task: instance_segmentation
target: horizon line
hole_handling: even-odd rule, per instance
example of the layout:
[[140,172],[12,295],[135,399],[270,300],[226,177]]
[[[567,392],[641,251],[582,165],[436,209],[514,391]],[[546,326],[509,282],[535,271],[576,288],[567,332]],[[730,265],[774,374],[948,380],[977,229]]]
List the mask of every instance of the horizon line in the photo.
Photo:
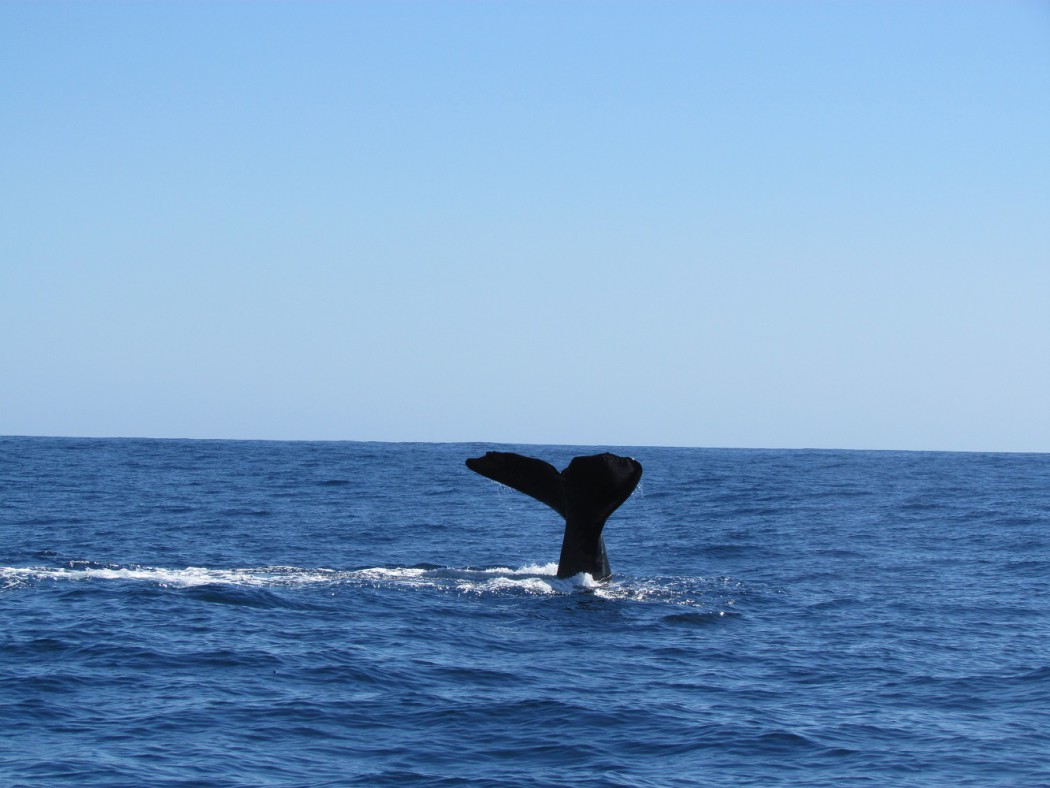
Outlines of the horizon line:
[[535,446],[577,448],[682,449],[717,451],[764,451],[888,453],[1048,455],[1050,451],[1022,450],[867,448],[807,446],[706,446],[686,444],[610,443],[549,443],[530,441],[498,440],[398,440],[343,438],[255,438],[233,437],[185,437],[134,435],[52,435],[0,434],[0,440],[13,439],[115,441],[160,441],[183,442],[193,441],[267,443],[365,443],[396,444],[504,446]]

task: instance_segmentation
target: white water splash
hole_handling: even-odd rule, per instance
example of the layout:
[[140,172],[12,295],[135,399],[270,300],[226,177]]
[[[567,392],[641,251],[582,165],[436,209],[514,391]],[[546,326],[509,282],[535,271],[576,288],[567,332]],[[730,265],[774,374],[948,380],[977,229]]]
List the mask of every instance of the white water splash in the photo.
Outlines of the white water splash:
[[323,585],[333,587],[362,587],[399,590],[429,589],[466,595],[527,595],[554,596],[584,593],[605,599],[708,607],[712,603],[731,606],[735,603],[726,578],[621,578],[599,583],[586,573],[567,578],[557,578],[557,563],[531,564],[520,567],[465,568],[443,567],[369,567],[351,570],[273,566],[253,568],[216,568],[200,567],[170,568],[133,565],[125,566],[84,561],[75,561],[61,567],[0,567],[0,591],[47,583],[148,583],[164,588],[184,588],[209,585],[291,589]]
[[560,579],[556,577],[557,563],[527,565],[519,568],[505,567],[481,568],[418,568],[414,567],[370,568],[338,573],[336,578],[343,583],[398,587],[427,587],[475,594],[501,592],[515,592],[533,594],[567,594],[583,589],[595,588],[598,584],[588,575],[582,574],[572,578]]
[[324,569],[307,570],[294,567],[266,567],[255,569],[217,569],[201,567],[188,567],[180,569],[136,566],[101,566],[84,562],[71,562],[70,566],[53,568],[43,567],[0,567],[0,579],[4,584],[17,585],[29,582],[60,581],[142,581],[156,584],[162,587],[189,587],[214,584],[265,587],[295,586],[331,581],[336,572]]

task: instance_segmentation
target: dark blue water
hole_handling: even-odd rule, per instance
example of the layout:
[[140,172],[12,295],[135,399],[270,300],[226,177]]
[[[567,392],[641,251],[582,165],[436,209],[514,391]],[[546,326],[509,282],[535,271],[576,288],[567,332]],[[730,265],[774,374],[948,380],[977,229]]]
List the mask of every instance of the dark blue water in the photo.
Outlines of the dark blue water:
[[[1023,455],[630,448],[646,469],[641,485],[605,529],[614,578],[608,585],[553,577],[563,526],[550,509],[467,471],[462,460],[496,447],[482,445],[114,440],[5,438],[0,447],[0,785],[255,786],[385,785],[1050,786],[1050,455]],[[505,446],[562,464],[591,448]]]

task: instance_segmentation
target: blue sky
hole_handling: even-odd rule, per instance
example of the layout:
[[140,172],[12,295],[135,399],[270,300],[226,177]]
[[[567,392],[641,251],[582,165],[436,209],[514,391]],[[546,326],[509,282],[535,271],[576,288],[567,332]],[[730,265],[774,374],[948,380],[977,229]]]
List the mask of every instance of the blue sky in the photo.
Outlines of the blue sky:
[[1043,2],[428,2],[410,3],[2,3],[0,16],[0,434],[516,442],[576,444],[1050,451],[1050,4]]

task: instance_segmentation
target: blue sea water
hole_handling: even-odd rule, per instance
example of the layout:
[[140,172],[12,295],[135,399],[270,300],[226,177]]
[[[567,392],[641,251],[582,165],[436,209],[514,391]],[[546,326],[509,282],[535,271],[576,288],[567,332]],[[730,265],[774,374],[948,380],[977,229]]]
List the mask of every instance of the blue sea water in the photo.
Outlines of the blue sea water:
[[550,509],[468,471],[462,461],[494,447],[522,451],[558,464],[595,448],[554,446],[0,438],[0,784],[8,786],[142,786],[503,785],[544,786],[1050,786],[1050,455],[612,448],[638,458],[646,469],[641,485],[605,528],[614,578],[607,584],[554,577],[563,525]]

